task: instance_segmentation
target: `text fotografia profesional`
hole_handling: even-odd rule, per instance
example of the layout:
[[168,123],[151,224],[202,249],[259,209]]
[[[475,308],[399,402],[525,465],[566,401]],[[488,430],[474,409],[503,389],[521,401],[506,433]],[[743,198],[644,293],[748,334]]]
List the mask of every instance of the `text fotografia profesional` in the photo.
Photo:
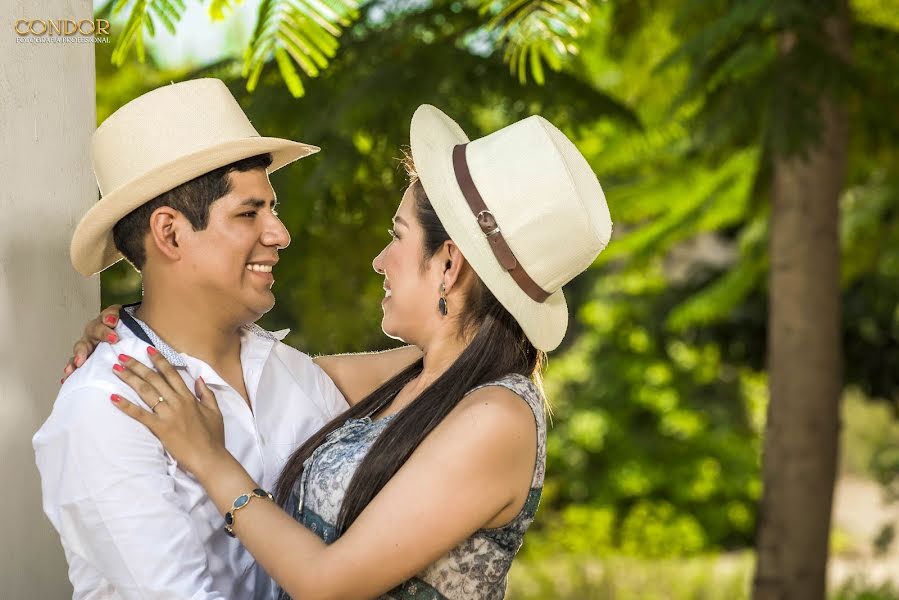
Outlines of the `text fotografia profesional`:
[[89,19],[76,20],[72,19],[17,19],[14,24],[13,28],[16,34],[16,41],[22,43],[108,43],[110,25],[108,20],[102,19],[93,20]]

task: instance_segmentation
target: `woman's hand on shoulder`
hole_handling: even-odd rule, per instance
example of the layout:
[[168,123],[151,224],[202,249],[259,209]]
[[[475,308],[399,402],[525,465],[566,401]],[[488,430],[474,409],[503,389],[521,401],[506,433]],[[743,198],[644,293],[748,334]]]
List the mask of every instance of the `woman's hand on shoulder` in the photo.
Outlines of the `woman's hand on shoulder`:
[[117,339],[114,329],[118,322],[121,309],[121,305],[114,304],[106,308],[96,317],[88,321],[85,325],[82,337],[76,341],[73,347],[73,353],[64,368],[64,375],[60,383],[64,382],[76,369],[83,365],[86,359],[91,355],[98,344],[102,342],[114,343]]
[[111,397],[113,404],[130,417],[144,425],[155,435],[178,462],[180,467],[194,474],[203,481],[214,474],[215,464],[222,464],[221,457],[226,456],[224,422],[214,393],[206,385],[201,376],[197,379],[194,391],[189,390],[179,373],[155,348],[148,346],[147,350],[152,364],[152,369],[130,356],[119,354],[119,362],[113,366],[113,371],[117,377],[132,388],[149,410],[114,393]]

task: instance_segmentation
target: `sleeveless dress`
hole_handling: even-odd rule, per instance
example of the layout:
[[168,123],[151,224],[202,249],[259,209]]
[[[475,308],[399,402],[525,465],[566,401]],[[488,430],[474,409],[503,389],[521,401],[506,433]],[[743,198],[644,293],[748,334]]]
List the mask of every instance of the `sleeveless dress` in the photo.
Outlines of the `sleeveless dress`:
[[[467,393],[490,385],[506,387],[522,398],[531,407],[537,426],[537,454],[530,492],[522,509],[514,519],[502,527],[478,530],[416,576],[404,582],[379,598],[388,600],[501,599],[505,593],[508,570],[522,543],[524,535],[535,516],[543,487],[546,455],[546,429],[543,396],[530,379],[518,374],[510,374],[492,382],[474,388]],[[385,430],[394,414],[374,421],[369,416],[347,420],[341,427],[330,434],[305,462],[303,474],[294,486],[287,508],[288,513],[327,543],[332,543],[336,538],[335,526],[346,490],[358,466],[378,437]],[[279,590],[278,600],[289,600],[288,596],[283,590]]]

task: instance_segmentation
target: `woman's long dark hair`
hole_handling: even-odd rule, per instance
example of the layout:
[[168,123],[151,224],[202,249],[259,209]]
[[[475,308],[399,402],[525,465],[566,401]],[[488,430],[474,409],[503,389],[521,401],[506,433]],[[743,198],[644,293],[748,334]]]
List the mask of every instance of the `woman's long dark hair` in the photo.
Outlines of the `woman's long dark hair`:
[[[460,334],[472,340],[454,363],[390,422],[362,461],[349,484],[336,524],[337,535],[342,535],[427,436],[461,400],[468,391],[481,384],[490,382],[509,374],[516,373],[532,378],[538,386],[545,355],[531,344],[516,321],[475,275],[467,301],[460,318]],[[332,431],[336,431],[348,418],[361,418],[388,404],[405,385],[421,373],[424,362],[420,359],[396,375],[347,411],[323,427],[292,454],[281,473],[276,486],[276,500],[282,507],[287,505],[294,485],[303,476],[303,463]],[[410,174],[416,202],[416,214],[424,230],[424,260],[432,257],[449,237],[415,175],[414,168],[407,156],[406,167]]]

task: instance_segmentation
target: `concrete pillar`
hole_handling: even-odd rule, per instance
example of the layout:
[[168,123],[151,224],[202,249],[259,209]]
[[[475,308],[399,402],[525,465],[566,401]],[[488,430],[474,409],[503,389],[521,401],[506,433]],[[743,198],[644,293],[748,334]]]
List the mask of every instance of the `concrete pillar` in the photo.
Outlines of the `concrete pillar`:
[[80,216],[96,201],[97,194],[89,159],[89,138],[95,127],[95,90],[94,45],[89,43],[20,44],[14,29],[16,19],[92,19],[92,0],[3,0],[0,4],[0,480],[3,484],[0,518],[0,594],[5,600],[70,598],[72,592],[59,539],[42,510],[39,481],[30,439],[49,413],[59,387],[60,371],[85,320],[99,311],[99,278],[84,279],[73,270],[67,254],[71,235]]

